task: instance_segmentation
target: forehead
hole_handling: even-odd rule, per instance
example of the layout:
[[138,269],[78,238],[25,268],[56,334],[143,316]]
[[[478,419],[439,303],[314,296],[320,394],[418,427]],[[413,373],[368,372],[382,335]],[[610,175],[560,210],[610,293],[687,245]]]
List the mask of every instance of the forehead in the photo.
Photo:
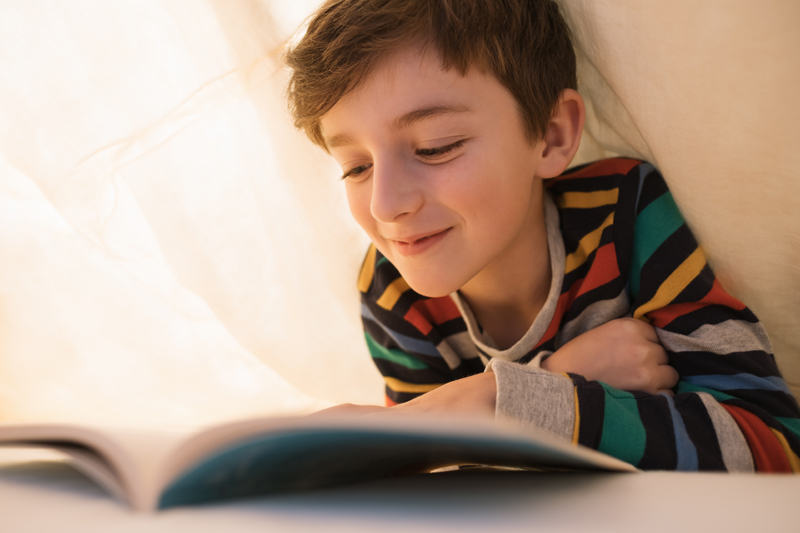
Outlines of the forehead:
[[[456,69],[443,70],[438,54],[429,50],[409,49],[394,53],[381,60],[367,78],[355,89],[339,100],[321,120],[322,132],[330,148],[331,140],[338,141],[345,136],[352,136],[355,130],[371,127],[381,127],[387,130],[397,130],[415,119],[470,112],[489,105],[505,92],[510,97],[506,90],[493,76],[487,75],[474,67],[463,76]],[[414,116],[414,111],[420,111],[422,116]]]

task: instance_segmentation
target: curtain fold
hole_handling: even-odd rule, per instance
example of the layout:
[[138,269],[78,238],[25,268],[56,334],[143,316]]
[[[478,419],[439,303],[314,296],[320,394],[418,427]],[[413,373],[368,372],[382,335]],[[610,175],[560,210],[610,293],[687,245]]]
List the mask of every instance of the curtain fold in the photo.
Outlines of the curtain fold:
[[354,278],[367,243],[349,218],[334,166],[292,129],[282,98],[284,76],[274,52],[292,32],[272,21],[267,6],[252,2],[149,1],[137,2],[19,2],[0,6],[0,165],[0,218],[0,418],[9,419],[84,417],[202,421],[261,412],[289,412],[340,401],[381,401],[382,387],[361,339]]

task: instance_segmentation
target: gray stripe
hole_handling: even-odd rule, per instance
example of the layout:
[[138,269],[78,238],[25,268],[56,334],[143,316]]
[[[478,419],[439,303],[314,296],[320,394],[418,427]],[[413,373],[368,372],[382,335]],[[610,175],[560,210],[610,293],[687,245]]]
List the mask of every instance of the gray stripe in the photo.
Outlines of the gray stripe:
[[721,451],[724,464],[729,472],[754,472],[754,465],[751,453],[744,436],[736,423],[728,412],[708,393],[697,393],[706,408],[715,430]]
[[729,320],[718,324],[706,324],[698,328],[688,336],[657,329],[657,333],[661,342],[667,350],[674,352],[697,351],[709,352],[719,355],[737,352],[762,350],[772,354],[771,344],[761,323],[752,323],[740,320]]
[[460,366],[461,360],[472,359],[480,356],[478,351],[467,332],[461,332],[456,334],[448,336],[442,341],[436,347],[451,369]]
[[609,300],[602,300],[594,303],[588,306],[575,318],[564,325],[557,335],[555,341],[555,347],[558,349],[571,340],[586,332],[610,321],[618,318],[626,316],[630,309],[630,305],[626,291],[624,290],[616,297]]
[[532,427],[544,429],[571,441],[573,435],[575,419],[574,390],[572,381],[562,376],[550,373],[546,371],[509,362],[499,359],[493,359],[492,369],[496,376],[497,388],[496,418],[510,420],[524,427]]

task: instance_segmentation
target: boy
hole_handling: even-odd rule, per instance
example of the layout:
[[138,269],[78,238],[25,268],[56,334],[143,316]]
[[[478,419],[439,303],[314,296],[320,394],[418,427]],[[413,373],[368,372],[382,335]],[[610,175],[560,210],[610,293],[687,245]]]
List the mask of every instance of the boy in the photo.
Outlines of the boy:
[[[393,411],[449,412],[503,418],[544,429],[648,469],[759,471],[800,471],[800,412],[775,366],[767,336],[754,314],[720,287],[658,172],[651,165],[626,158],[602,161],[565,171],[577,150],[584,119],[583,101],[576,91],[575,60],[567,28],[554,1],[539,0],[329,0],[312,18],[305,36],[285,56],[293,71],[288,95],[297,126],[341,164],[351,212],[373,241],[359,278],[366,338],[373,358],[387,381],[387,400]],[[386,408],[360,407],[365,412]]]

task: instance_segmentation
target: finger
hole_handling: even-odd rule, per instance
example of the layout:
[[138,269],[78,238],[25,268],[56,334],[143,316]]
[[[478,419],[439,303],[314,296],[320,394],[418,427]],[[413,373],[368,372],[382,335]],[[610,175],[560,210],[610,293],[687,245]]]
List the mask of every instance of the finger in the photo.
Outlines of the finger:
[[306,416],[312,418],[348,416],[361,416],[372,413],[385,411],[389,408],[379,406],[371,405],[341,404],[312,413]]
[[654,327],[648,324],[643,324],[645,327],[643,334],[646,339],[651,342],[656,344],[661,345],[661,342]]
[[660,389],[665,388],[672,389],[678,384],[679,378],[679,374],[671,365],[659,365],[656,370],[657,387]]
[[657,392],[657,394],[664,394],[666,395],[674,398],[675,394],[671,389],[659,389]]
[[655,328],[651,325],[647,323],[642,320],[636,319],[630,319],[637,324],[637,328],[640,334],[647,340],[651,342],[660,344],[660,341],[657,335]]
[[655,344],[650,346],[651,352],[653,355],[653,359],[656,364],[661,365],[669,365],[669,357],[664,347],[659,344]]

